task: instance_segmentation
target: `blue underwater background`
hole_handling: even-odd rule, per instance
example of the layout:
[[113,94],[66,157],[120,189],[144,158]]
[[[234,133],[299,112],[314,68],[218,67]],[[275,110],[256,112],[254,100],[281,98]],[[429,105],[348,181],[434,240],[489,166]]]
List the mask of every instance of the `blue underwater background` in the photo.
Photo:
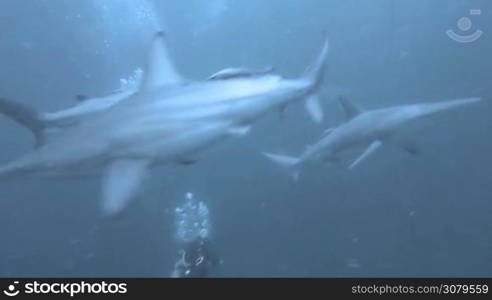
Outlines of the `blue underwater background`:
[[[272,66],[286,78],[301,75],[320,49],[325,31],[331,39],[326,81],[320,92],[325,118],[321,126],[310,121],[301,103],[290,106],[281,117],[275,110],[256,122],[249,136],[229,139],[200,154],[196,164],[188,166],[168,165],[153,169],[139,197],[120,215],[109,219],[101,214],[99,200],[100,178],[76,179],[19,179],[0,182],[0,276],[110,276],[163,277],[171,274],[179,248],[176,238],[175,209],[189,191],[206,204],[210,215],[210,238],[223,263],[212,274],[221,277],[240,277],[467,276],[492,276],[492,40],[492,2],[485,0],[372,0],[188,0],[184,1],[104,0],[0,1],[0,96],[30,105],[40,111],[55,111],[75,105],[74,94],[98,96],[116,89],[138,68],[142,68],[152,35],[162,26],[166,30],[177,67],[188,78],[200,80],[225,67],[238,66],[257,68]],[[393,147],[385,146],[352,171],[344,165],[309,164],[297,182],[261,155],[262,151],[296,154],[315,141],[326,128],[340,124],[345,119],[335,97],[343,94],[366,109],[402,104],[476,96],[484,97],[482,103],[436,116],[405,128],[403,134],[412,137],[422,151],[414,157]],[[27,129],[0,115],[0,166],[32,150],[33,140]],[[445,33],[450,29],[464,36],[480,29],[483,35],[471,43],[458,43]],[[463,33],[456,21],[468,16],[472,27]],[[470,14],[470,9],[480,9],[481,14]]]

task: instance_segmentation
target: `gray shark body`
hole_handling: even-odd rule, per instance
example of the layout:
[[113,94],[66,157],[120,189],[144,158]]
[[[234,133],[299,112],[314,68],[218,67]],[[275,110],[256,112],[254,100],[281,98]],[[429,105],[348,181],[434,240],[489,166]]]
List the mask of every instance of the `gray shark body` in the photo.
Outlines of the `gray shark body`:
[[311,71],[304,77],[298,80],[286,80],[274,75],[195,82],[186,81],[179,74],[170,60],[163,33],[159,33],[154,40],[150,53],[148,65],[139,91],[120,102],[77,125],[64,130],[36,150],[0,169],[0,177],[16,175],[45,174],[64,175],[84,170],[93,171],[104,170],[103,195],[103,208],[108,213],[118,212],[136,193],[149,168],[163,163],[189,161],[190,156],[214,143],[232,135],[242,135],[248,132],[249,126],[259,117],[271,110],[294,101],[305,99],[308,111],[319,121],[320,111],[319,105],[314,97],[323,77],[324,64],[328,49],[326,44]]
[[[90,97],[78,95],[76,98],[80,103],[66,109],[52,112],[39,112],[24,104],[6,99],[0,97],[0,113],[12,119],[30,130],[35,139],[36,148],[44,143],[48,134],[52,133],[64,128],[76,125],[95,114],[105,110],[128,98],[137,92],[141,78],[141,70],[137,69],[130,80],[133,84],[128,87],[100,97]],[[257,77],[260,75],[265,75],[273,72],[273,68],[260,69],[238,68],[227,68],[217,72],[210,76],[207,80],[211,81],[235,78]]]
[[70,108],[54,112],[40,113],[40,119],[50,125],[57,127],[63,127],[73,125],[94,114],[105,110],[113,106],[134,94],[137,90],[131,89],[124,91],[118,91],[105,96],[100,97],[88,98],[80,101],[82,102]]
[[321,139],[315,144],[310,146],[298,157],[291,157],[282,155],[267,153],[263,154],[275,162],[285,167],[290,167],[297,171],[293,174],[297,177],[301,165],[307,161],[315,159],[320,159],[324,161],[333,161],[338,159],[338,155],[347,150],[363,146],[367,147],[360,157],[351,164],[349,168],[353,168],[364,159],[385,143],[389,143],[396,144],[408,152],[414,153],[416,151],[412,146],[393,139],[398,130],[410,122],[420,118],[440,112],[474,103],[480,101],[480,98],[472,98],[458,99],[433,103],[412,104],[379,109],[368,111],[364,111],[357,107],[345,98],[341,97],[340,102],[345,112],[347,121],[336,128],[331,128],[325,131]]

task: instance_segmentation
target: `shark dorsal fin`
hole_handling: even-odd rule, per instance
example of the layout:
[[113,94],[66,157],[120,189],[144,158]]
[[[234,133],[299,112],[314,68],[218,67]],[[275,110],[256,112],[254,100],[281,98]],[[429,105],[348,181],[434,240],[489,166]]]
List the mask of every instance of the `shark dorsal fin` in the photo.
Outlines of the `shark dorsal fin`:
[[363,110],[352,102],[347,98],[344,96],[340,96],[338,99],[344,111],[345,115],[347,121],[349,121],[361,114]]
[[172,60],[171,60],[165,33],[161,31],[155,34],[147,60],[147,64],[141,88],[144,90],[154,89],[163,86],[169,86],[181,84],[184,80],[178,72]]
[[379,140],[374,140],[361,155],[349,166],[349,169],[352,169],[362,161],[375,151],[382,146],[382,142]]
[[322,133],[320,138],[324,138],[332,133],[335,129],[336,128],[329,128],[327,129]]

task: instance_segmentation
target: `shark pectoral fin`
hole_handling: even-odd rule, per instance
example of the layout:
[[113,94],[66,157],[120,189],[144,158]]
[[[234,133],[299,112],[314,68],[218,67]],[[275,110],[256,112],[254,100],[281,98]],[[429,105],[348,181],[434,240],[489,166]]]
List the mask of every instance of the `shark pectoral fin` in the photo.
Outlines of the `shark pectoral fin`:
[[300,170],[297,169],[293,171],[291,175],[292,176],[292,180],[296,182],[299,181],[300,177],[301,173],[300,175]]
[[290,168],[296,166],[300,161],[298,158],[284,155],[275,154],[271,153],[263,152],[262,154],[266,157],[268,158],[275,163],[281,166],[286,168]]
[[109,165],[105,171],[103,182],[102,201],[103,199],[102,207],[105,214],[110,215],[120,212],[136,194],[142,181],[146,175],[149,164],[149,160],[137,159],[116,160]]
[[289,156],[263,152],[262,154],[273,162],[280,166],[291,170],[291,174],[294,181],[298,181],[300,177],[300,170],[299,165],[302,161],[298,158]]
[[327,129],[322,133],[320,138],[323,138],[331,134],[335,129],[336,128],[329,128]]
[[148,58],[147,64],[142,84],[141,89],[148,90],[163,86],[168,86],[182,84],[184,80],[175,67],[170,55],[165,34],[164,32],[157,32],[152,43]]
[[346,120],[349,121],[361,114],[363,110],[348,99],[347,97],[343,96],[339,96],[338,99],[344,111]]
[[285,104],[279,107],[278,113],[280,120],[283,120],[285,115],[285,113],[287,109],[287,105]]
[[228,133],[234,136],[242,137],[247,135],[251,130],[251,125],[246,125],[242,126],[239,126],[230,128],[228,131]]
[[316,95],[310,95],[306,100],[305,105],[306,109],[313,121],[319,124],[323,120],[324,114],[323,116],[323,112],[319,99],[320,98]]
[[363,160],[371,154],[376,150],[382,145],[382,142],[380,140],[376,140],[370,144],[367,149],[363,152],[361,156],[356,159],[349,167],[349,169],[352,169],[357,165]]

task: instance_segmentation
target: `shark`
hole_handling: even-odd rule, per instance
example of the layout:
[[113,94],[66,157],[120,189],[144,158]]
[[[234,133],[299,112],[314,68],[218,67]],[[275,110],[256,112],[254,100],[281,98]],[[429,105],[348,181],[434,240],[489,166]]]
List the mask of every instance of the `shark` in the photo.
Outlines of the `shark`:
[[371,110],[365,110],[355,104],[345,97],[341,95],[338,99],[345,114],[345,122],[337,127],[325,130],[319,140],[312,145],[306,147],[305,151],[297,157],[264,152],[261,154],[280,166],[293,170],[293,179],[298,180],[302,166],[307,162],[319,160],[329,162],[336,162],[340,160],[339,155],[343,152],[355,148],[366,147],[361,155],[347,167],[351,170],[382,146],[386,144],[392,144],[411,154],[417,154],[418,150],[412,143],[405,139],[398,138],[397,133],[410,122],[441,112],[475,103],[481,101],[480,97],[465,98],[436,102],[429,102],[396,106]]
[[[56,133],[61,129],[72,126],[79,123],[95,114],[111,107],[123,100],[128,98],[137,92],[142,74],[141,69],[137,69],[132,76],[128,79],[121,80],[125,87],[119,89],[105,95],[97,97],[91,97],[84,95],[76,95],[77,104],[71,107],[51,112],[43,112],[37,111],[31,107],[19,101],[14,101],[4,98],[0,98],[0,113],[6,116],[21,125],[30,130],[35,140],[35,147],[38,147],[45,143],[48,135]],[[243,68],[226,68],[218,71],[207,78],[207,80],[221,80],[240,77],[249,77],[272,73],[274,69],[270,67],[263,69]]]
[[293,102],[304,101],[306,109],[316,122],[324,117],[317,95],[323,81],[329,45],[326,40],[317,58],[305,74],[295,79],[286,79],[278,75],[268,73],[242,77],[233,76],[224,80],[214,80],[194,81],[186,79],[180,74],[171,58],[165,32],[158,32],[153,39],[139,90],[124,100],[80,123],[65,129],[39,147],[0,168],[0,179],[30,176],[64,176],[81,173],[102,174],[101,200],[103,213],[111,215],[121,212],[130,200],[135,198],[151,168],[168,163],[180,163],[189,164],[199,152],[229,137],[246,135],[255,121],[272,110],[279,109]]

